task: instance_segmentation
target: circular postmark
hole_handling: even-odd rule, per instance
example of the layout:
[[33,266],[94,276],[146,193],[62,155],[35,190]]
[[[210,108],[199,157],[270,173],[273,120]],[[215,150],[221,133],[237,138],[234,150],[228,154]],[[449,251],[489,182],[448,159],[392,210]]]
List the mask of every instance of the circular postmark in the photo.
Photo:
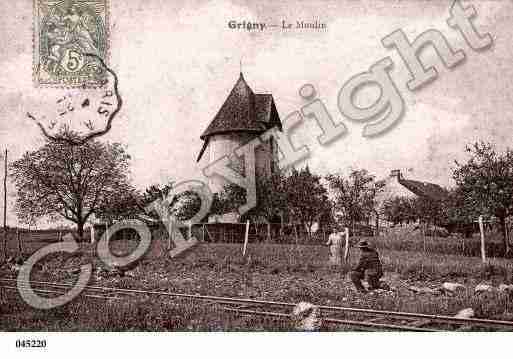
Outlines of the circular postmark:
[[42,104],[35,111],[27,112],[27,116],[37,124],[46,138],[56,141],[65,141],[74,145],[80,145],[91,139],[105,134],[111,129],[113,120],[120,111],[122,104],[122,99],[118,87],[118,78],[115,72],[106,65],[102,58],[92,53],[82,53],[82,58],[94,58],[100,65],[107,75],[104,80],[102,88],[92,89],[82,88],[70,89],[57,98],[54,105]]

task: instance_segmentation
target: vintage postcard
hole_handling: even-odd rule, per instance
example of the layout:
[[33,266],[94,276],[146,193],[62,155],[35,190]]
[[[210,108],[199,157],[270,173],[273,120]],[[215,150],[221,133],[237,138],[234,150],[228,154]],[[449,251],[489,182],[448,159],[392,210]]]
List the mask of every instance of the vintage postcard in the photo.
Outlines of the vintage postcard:
[[[96,332],[85,347],[97,351],[102,340],[121,340],[124,349],[154,347],[182,332],[309,332],[313,341],[346,332],[430,332],[421,338],[433,343],[437,332],[513,332],[513,142],[510,137],[513,129],[513,3],[509,0],[282,0],[161,1],[157,0],[18,0],[0,14],[2,43],[0,99],[0,331],[9,332],[5,355],[56,350],[65,340],[46,332]],[[270,345],[220,344],[229,335],[221,335],[216,343],[192,347],[225,351],[240,345],[242,352],[267,357]],[[284,356],[306,355],[314,346],[309,341],[278,342]],[[369,336],[363,334],[333,345],[358,344],[368,349]],[[136,338],[132,332],[166,332],[166,337]],[[451,347],[478,353],[472,341]],[[372,345],[373,356],[382,354],[380,345]]]

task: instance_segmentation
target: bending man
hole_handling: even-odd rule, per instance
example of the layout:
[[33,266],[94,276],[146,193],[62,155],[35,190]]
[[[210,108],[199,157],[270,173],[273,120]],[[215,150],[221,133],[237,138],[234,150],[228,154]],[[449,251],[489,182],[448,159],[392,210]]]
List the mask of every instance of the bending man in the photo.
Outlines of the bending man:
[[357,246],[361,252],[358,264],[350,273],[351,280],[358,291],[365,292],[365,289],[362,283],[362,280],[365,276],[369,286],[368,289],[371,290],[377,289],[381,287],[380,283],[380,279],[383,275],[381,263],[377,251],[370,247],[368,241],[360,241]]

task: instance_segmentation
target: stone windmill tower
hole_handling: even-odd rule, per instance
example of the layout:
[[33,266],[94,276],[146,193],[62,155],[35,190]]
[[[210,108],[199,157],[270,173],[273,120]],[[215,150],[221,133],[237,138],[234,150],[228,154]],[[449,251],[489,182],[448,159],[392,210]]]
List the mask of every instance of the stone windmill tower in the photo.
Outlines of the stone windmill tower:
[[[200,137],[204,143],[197,160],[198,162],[202,157],[204,152],[208,150],[209,164],[227,155],[232,159],[233,167],[243,175],[244,159],[233,155],[235,150],[271,128],[276,127],[282,131],[281,123],[272,94],[255,94],[245,81],[242,72],[240,76],[227,98],[214,118]],[[272,137],[269,141],[265,142],[255,150],[256,167],[255,172],[256,177],[267,176],[278,170],[277,165],[277,147],[275,141]],[[227,182],[220,178],[211,178],[209,184],[211,189],[214,193],[222,191]]]

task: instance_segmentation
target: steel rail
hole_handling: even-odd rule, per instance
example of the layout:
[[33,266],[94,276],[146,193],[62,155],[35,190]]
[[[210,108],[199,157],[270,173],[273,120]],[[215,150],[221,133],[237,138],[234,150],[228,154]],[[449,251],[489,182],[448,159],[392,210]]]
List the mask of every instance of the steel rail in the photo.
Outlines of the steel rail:
[[[341,325],[347,325],[352,327],[371,328],[381,329],[396,330],[406,331],[421,332],[439,332],[439,330],[408,326],[403,326],[391,324],[373,323],[339,319],[326,317],[327,318],[321,318],[323,322],[331,323]],[[263,311],[258,311],[243,309],[223,308],[224,311],[246,314],[267,316],[280,317],[285,317],[290,318],[293,316],[291,314]]]
[[[438,330],[406,326],[399,326],[391,324],[373,323],[344,320],[333,318],[323,318],[324,322],[341,325],[346,325],[351,327],[369,330],[370,329],[377,329],[395,330],[421,332],[428,331],[430,332]],[[247,310],[234,308],[222,307],[221,310],[228,312],[234,312],[240,314],[245,314],[276,317],[283,318],[291,318],[290,314],[275,312],[263,311]],[[109,300],[113,299],[117,300],[121,300],[124,298],[95,295],[93,295],[86,293],[80,294],[85,297],[100,299],[105,299]],[[36,288],[32,288],[33,292],[59,294],[65,294],[66,292],[62,290],[51,290]],[[29,290],[25,285],[19,288],[15,286],[0,286],[2,288],[20,292]],[[232,302],[213,302],[217,304],[235,304]]]
[[[507,327],[513,330],[513,321],[508,321],[489,319],[467,318],[458,318],[450,316],[418,313],[378,310],[374,309],[334,306],[318,305],[319,309],[328,311],[347,312],[374,315],[381,315],[391,317],[414,319],[427,319],[438,322],[457,324],[471,324],[483,326],[483,325],[495,327],[498,326],[503,327]],[[230,303],[266,305],[285,307],[295,307],[296,303],[270,301],[250,299],[215,296],[192,294],[167,292],[148,290],[130,289],[96,286],[85,286],[86,289],[98,290],[107,292],[110,291],[121,293],[129,293],[166,296],[180,298],[186,298],[196,300],[208,300],[216,302]],[[37,284],[68,288],[73,286],[73,284],[38,281],[30,281],[30,283]],[[0,281],[16,281],[16,279],[8,278],[0,278]]]
[[[35,292],[53,294],[65,294],[65,292],[61,291],[55,291],[43,289],[35,288],[31,289]],[[0,288],[21,292],[21,291],[28,292],[29,292],[28,288],[26,287],[21,287],[21,288],[10,286],[0,286]],[[122,298],[111,297],[96,295],[88,294],[86,293],[81,295],[91,298],[102,299],[113,299],[118,300]]]

